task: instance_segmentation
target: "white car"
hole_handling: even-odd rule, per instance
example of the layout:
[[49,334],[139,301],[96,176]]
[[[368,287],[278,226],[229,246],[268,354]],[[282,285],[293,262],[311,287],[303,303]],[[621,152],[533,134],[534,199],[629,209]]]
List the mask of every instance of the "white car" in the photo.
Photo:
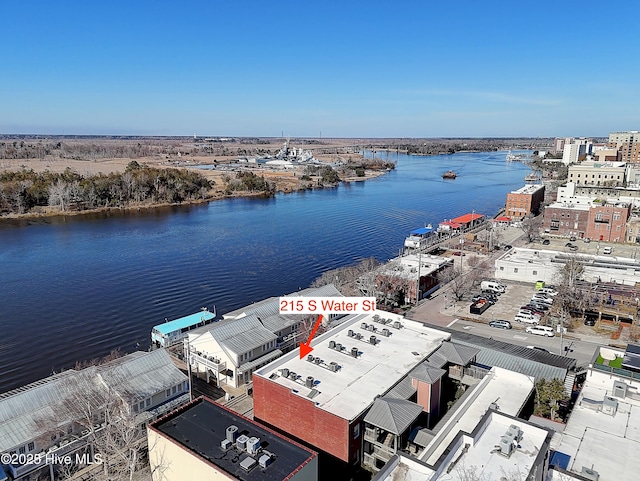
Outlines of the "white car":
[[514,318],[514,321],[519,322],[530,324],[538,324],[539,320],[540,319],[531,314],[526,314],[528,315],[518,313]]
[[544,287],[546,288],[539,289],[536,294],[542,294],[546,296],[554,297],[559,293],[554,289],[548,288]]
[[553,328],[545,326],[539,326],[535,325],[537,326],[528,326],[525,330],[526,333],[545,336],[552,337],[556,336],[555,335]]
[[534,302],[541,303],[545,304],[549,306],[553,304],[553,299],[551,298],[546,297],[542,296],[535,296],[530,299]]

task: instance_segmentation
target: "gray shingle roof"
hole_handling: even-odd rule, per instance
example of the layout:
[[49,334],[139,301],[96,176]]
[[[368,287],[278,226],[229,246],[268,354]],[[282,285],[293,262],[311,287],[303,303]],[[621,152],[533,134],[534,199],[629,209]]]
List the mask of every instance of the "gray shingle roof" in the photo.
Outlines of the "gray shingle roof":
[[474,347],[470,347],[469,345],[464,345],[453,342],[443,342],[437,352],[449,362],[458,365],[464,366],[468,364],[480,350]]
[[446,372],[445,370],[431,366],[427,363],[421,363],[409,373],[408,377],[417,379],[417,380],[432,384],[439,380]]
[[423,410],[422,406],[407,400],[384,397],[375,400],[371,408],[364,418],[365,422],[397,435],[402,434],[417,418]]

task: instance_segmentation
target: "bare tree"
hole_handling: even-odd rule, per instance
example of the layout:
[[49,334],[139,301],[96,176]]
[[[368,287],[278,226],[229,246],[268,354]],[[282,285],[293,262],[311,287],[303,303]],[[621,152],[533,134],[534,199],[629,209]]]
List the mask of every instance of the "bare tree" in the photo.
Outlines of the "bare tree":
[[534,216],[531,214],[524,218],[520,224],[521,230],[525,233],[527,237],[529,242],[531,242],[540,234],[543,223],[543,219],[542,216]]
[[454,296],[455,300],[462,300],[466,294],[473,289],[473,276],[469,276],[464,274],[461,266],[453,265],[439,272],[437,276],[440,284],[447,287],[448,291]]

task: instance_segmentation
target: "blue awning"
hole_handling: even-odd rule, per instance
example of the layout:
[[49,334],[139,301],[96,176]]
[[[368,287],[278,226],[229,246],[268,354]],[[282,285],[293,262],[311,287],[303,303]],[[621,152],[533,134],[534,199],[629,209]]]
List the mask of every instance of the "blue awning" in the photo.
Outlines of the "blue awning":
[[410,232],[410,234],[415,235],[424,235],[429,233],[433,230],[432,229],[427,227],[423,227],[414,230]]

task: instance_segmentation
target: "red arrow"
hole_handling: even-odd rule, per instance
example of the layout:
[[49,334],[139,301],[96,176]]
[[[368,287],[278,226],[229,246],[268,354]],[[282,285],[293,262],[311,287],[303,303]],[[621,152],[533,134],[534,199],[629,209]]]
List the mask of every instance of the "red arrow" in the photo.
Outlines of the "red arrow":
[[319,316],[312,330],[306,343],[300,343],[300,359],[302,359],[312,351],[313,349],[310,344],[317,330],[323,319],[323,315],[319,315]]

